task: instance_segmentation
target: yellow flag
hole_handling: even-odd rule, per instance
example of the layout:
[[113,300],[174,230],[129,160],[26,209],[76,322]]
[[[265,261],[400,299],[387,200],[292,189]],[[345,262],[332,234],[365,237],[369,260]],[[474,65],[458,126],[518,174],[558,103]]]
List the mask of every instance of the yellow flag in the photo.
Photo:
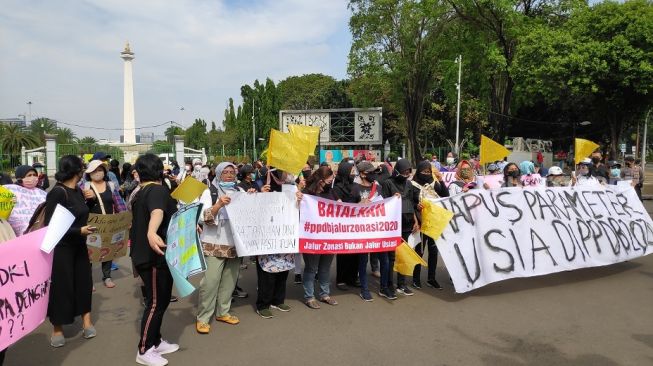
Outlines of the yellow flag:
[[502,145],[485,136],[486,135],[481,135],[480,156],[480,164],[485,164],[500,160],[510,155],[510,151]]
[[421,201],[423,208],[421,212],[422,215],[421,232],[434,239],[437,239],[445,229],[454,214],[450,211],[435,204],[426,199]]
[[575,140],[575,164],[579,164],[583,159],[587,157],[599,147],[599,145],[591,141],[583,139],[577,138]]
[[5,187],[0,186],[0,218],[4,219],[8,219],[15,205],[16,198],[12,191]]
[[317,145],[320,131],[319,127],[315,126],[309,126],[293,124],[288,125],[290,134],[295,138],[301,141],[299,147],[303,149],[308,155],[314,155],[315,149]]
[[185,203],[190,203],[201,196],[202,193],[208,188],[207,185],[201,182],[190,176],[187,176],[179,186],[172,192],[171,196],[175,199],[181,201]]
[[404,241],[396,248],[395,256],[394,271],[407,276],[412,276],[415,265],[420,264],[426,268],[427,264],[422,258],[418,256],[416,252]]
[[270,140],[268,148],[267,161],[268,165],[285,171],[292,174],[296,174],[302,169],[306,162],[309,154],[305,151],[305,147],[300,145],[304,142],[300,137],[299,139],[288,133],[283,133],[272,128],[270,135]]

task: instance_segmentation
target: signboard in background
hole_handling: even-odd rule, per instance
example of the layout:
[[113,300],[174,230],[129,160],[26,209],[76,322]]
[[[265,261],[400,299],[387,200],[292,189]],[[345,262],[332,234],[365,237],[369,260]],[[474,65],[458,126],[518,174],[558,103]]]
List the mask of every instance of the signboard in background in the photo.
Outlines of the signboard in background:
[[345,149],[341,150],[320,150],[320,162],[326,162],[330,164],[336,164],[340,163],[343,159],[347,158],[348,159],[357,160],[361,155],[365,157],[365,160],[372,162],[381,162],[381,150],[350,150]]
[[299,210],[297,203],[295,192],[282,192],[256,193],[237,192],[230,194],[231,202],[226,207],[230,226],[234,235],[237,253],[239,257],[270,254],[293,253],[298,253]]
[[90,262],[103,262],[115,259],[126,255],[128,250],[129,236],[129,232],[132,222],[132,213],[126,211],[116,214],[107,215],[93,214],[89,214],[88,225],[98,228],[94,233],[87,236],[86,241]]
[[383,200],[367,204],[354,204],[329,200],[305,194],[300,205],[299,251],[303,253],[326,254],[347,254],[392,251],[402,242],[401,233],[401,199],[394,196]]
[[197,230],[197,226],[202,205],[198,202],[192,204],[183,206],[173,215],[170,221],[167,232],[165,257],[171,272],[176,287],[181,297],[189,296],[195,289],[186,278],[202,272],[206,270],[206,265],[202,250],[201,244]]
[[602,266],[634,259],[653,252],[653,222],[632,187],[609,186],[605,188],[599,187],[505,188],[498,191],[475,190],[452,197],[432,201],[453,212],[453,217],[436,243],[458,293],[467,292],[491,283],[512,278],[536,276],[588,267]]

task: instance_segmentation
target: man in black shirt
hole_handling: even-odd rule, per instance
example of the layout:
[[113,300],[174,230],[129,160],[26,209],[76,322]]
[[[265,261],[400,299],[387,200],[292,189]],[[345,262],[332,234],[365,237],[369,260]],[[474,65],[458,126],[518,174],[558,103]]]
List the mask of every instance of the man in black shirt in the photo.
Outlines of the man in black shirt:
[[598,150],[593,152],[591,156],[592,164],[590,167],[590,171],[591,175],[597,178],[601,182],[605,181],[607,183],[609,180],[609,170],[607,166],[601,162],[602,160],[602,153]]

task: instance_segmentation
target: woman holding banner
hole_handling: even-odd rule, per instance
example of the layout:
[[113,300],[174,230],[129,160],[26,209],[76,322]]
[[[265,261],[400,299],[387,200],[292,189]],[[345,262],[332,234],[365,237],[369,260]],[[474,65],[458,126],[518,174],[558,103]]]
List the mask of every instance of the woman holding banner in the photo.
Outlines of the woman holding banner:
[[502,187],[522,187],[523,185],[521,178],[521,171],[517,164],[513,163],[508,163],[504,168],[503,172],[504,178],[503,182]]
[[130,202],[133,215],[131,232],[132,236],[131,256],[133,265],[144,284],[145,306],[141,320],[140,333],[136,362],[143,365],[165,365],[169,362],[161,356],[179,350],[179,345],[170,343],[162,339],[161,332],[163,317],[170,302],[173,283],[173,279],[164,255],[166,235],[170,219],[177,209],[177,202],[171,198],[169,190],[162,183],[163,164],[159,157],[153,154],[145,154],[137,159],[134,165],[140,183],[139,188],[133,195]]
[[[332,305],[338,305],[337,301],[330,296],[330,269],[333,258],[333,254],[303,254],[304,262],[303,283],[305,304],[312,309],[319,309],[320,305],[315,297],[314,286],[316,273],[320,288],[319,291],[319,301]],[[332,185],[334,177],[333,171],[327,166],[320,166],[306,181],[306,187],[302,193],[313,195],[332,200],[336,200],[336,196],[333,194]],[[297,198],[301,200],[302,195],[300,193]]]
[[[353,171],[354,171],[354,164],[348,161],[344,161],[339,164],[333,188],[333,192],[336,198],[340,201],[348,203],[356,203],[361,200],[354,188],[355,187]],[[341,290],[346,291],[348,286],[357,287],[358,275],[359,254],[336,254],[336,287]]]
[[37,187],[38,181],[38,174],[36,169],[27,165],[22,165],[17,167],[15,171],[16,183],[4,186],[14,194],[16,201],[14,208],[11,211],[11,213],[7,220],[13,229],[16,236],[21,236],[25,231],[33,214],[38,206],[45,201],[46,196],[46,192]]
[[60,241],[54,248],[51,282],[47,314],[53,326],[53,330],[50,341],[51,347],[61,347],[65,345],[65,340],[62,325],[73,323],[75,317],[81,314],[83,323],[83,337],[87,339],[96,337],[96,331],[91,320],[91,301],[92,285],[91,270],[86,243],[86,236],[94,232],[95,228],[87,225],[89,210],[78,184],[83,174],[83,162],[78,156],[68,155],[61,158],[59,162],[59,169],[55,176],[57,183],[47,195],[45,209],[45,226],[49,225],[57,205],[61,205],[74,215],[75,220]]
[[449,186],[448,189],[450,196],[454,196],[466,192],[470,189],[476,188],[477,184],[475,180],[475,175],[474,170],[471,164],[467,160],[463,160],[458,163],[456,170],[455,179]]
[[[90,211],[94,214],[109,215],[121,212],[126,211],[126,206],[123,199],[120,194],[119,187],[114,186],[113,182],[109,181],[107,169],[106,165],[99,160],[92,160],[89,164],[85,172],[85,181],[83,193]],[[111,277],[112,260],[101,262],[102,274],[102,280],[106,288],[113,288],[116,286]]]
[[236,287],[240,266],[240,260],[237,256],[233,234],[229,222],[225,206],[230,203],[229,193],[237,191],[236,180],[237,168],[233,163],[223,162],[216,167],[216,175],[210,186],[205,190],[200,199],[203,211],[200,217],[200,223],[204,225],[201,237],[202,246],[207,268],[200,283],[198,311],[196,321],[196,331],[201,334],[208,334],[210,330],[210,320],[215,315],[217,321],[233,325],[239,324],[240,320],[235,316],[230,314],[232,294]]
[[[436,199],[449,196],[449,192],[443,181],[442,175],[437,169],[433,169],[432,165],[429,161],[425,160],[418,163],[415,176],[412,181],[416,187],[420,189],[420,200],[425,199]],[[424,253],[425,249],[428,249],[428,262],[427,285],[436,289],[441,290],[442,288],[436,280],[436,271],[438,250],[434,239],[422,233],[422,242],[415,247],[415,251],[421,257]],[[413,274],[413,288],[421,289],[421,265],[417,264],[414,269]],[[421,210],[421,206],[417,207]]]

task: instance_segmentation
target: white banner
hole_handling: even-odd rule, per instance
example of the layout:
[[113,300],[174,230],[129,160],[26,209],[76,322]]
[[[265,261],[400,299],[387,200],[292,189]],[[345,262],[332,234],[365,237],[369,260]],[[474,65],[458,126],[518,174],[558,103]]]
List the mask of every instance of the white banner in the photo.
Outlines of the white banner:
[[511,278],[541,275],[580,268],[608,265],[644,256],[653,251],[653,222],[632,188],[623,189],[619,187],[597,188],[583,187],[569,188],[563,187],[539,188],[508,188],[494,191],[474,190],[467,193],[435,201],[441,206],[454,212],[454,216],[436,243],[455,286],[456,292],[463,293],[491,283]]
[[236,192],[230,195],[231,201],[226,207],[230,225],[234,235],[238,257],[258,255],[284,253],[298,253],[298,225],[299,212],[294,192],[248,193],[242,192]]
[[327,254],[332,253],[360,253],[390,251],[401,243],[401,199],[393,196],[384,200],[366,204],[356,204],[333,201],[305,194],[301,202],[299,239],[300,245],[300,252],[307,253]]

